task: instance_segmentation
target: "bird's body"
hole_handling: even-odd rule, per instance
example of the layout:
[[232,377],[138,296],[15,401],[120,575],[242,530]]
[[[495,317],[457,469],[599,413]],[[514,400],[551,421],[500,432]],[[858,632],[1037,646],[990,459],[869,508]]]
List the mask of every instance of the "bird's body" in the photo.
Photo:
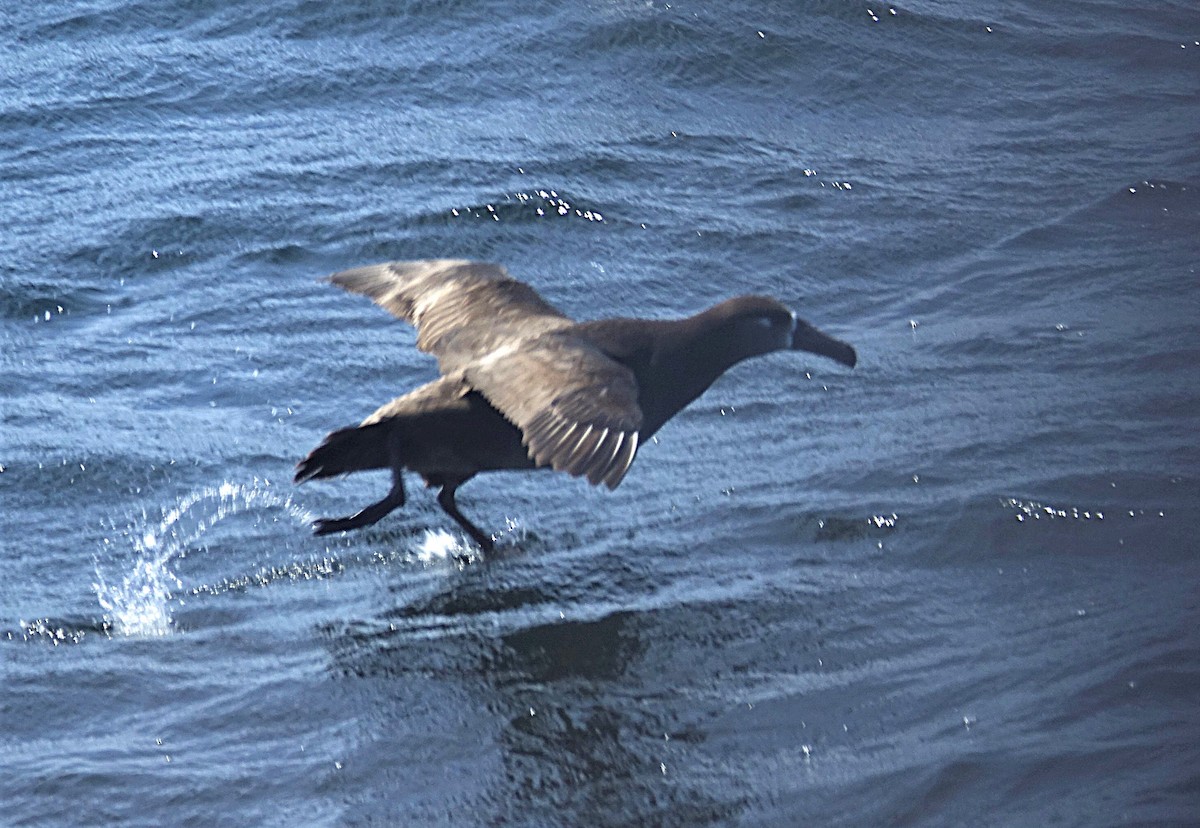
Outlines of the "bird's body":
[[798,320],[784,305],[766,297],[746,296],[728,300],[692,317],[669,321],[622,319],[575,322],[545,302],[531,287],[509,277],[500,266],[455,260],[430,260],[376,265],[335,274],[330,281],[352,292],[362,293],[418,329],[417,347],[436,356],[443,376],[380,407],[360,425],[333,432],[297,466],[297,482],[368,469],[392,469],[393,487],[384,499],[347,518],[320,520],[313,526],[318,534],[369,526],[405,502],[402,471],[412,470],[440,489],[438,503],[486,550],[493,540],[462,515],[453,499],[457,488],[480,471],[548,467],[615,488],[625,476],[641,444],[730,367],[745,358],[782,349],[808,350],[854,366],[854,349]]

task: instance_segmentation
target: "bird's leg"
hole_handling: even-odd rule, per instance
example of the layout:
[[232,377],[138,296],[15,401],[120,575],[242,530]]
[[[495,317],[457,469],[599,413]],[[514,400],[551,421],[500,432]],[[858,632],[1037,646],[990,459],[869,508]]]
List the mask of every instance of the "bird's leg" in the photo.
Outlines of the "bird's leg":
[[392,470],[392,487],[383,499],[366,507],[355,514],[344,518],[320,518],[313,522],[313,530],[315,535],[324,535],[336,532],[361,528],[376,523],[393,510],[403,505],[406,500],[401,466],[394,466]]
[[455,501],[455,495],[458,485],[446,483],[442,487],[437,500],[442,509],[460,525],[482,549],[486,553],[492,552],[494,548],[494,543],[491,537],[483,532],[462,514]]

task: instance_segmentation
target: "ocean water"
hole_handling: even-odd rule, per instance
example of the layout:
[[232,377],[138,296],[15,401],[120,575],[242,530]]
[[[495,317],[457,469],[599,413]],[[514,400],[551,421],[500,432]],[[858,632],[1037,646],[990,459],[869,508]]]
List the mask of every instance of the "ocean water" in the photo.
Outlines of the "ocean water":
[[[7,825],[564,825],[1192,825],[1200,821],[1200,279],[1200,15],[1192,1],[1019,3],[475,2],[65,0],[0,11],[0,691],[0,823]],[[354,511],[386,491],[386,473],[292,486],[292,467],[323,435],[436,374],[406,325],[319,278],[357,264],[437,255],[499,261],[572,316],[681,316],[743,291],[773,294],[860,351],[856,370],[789,353],[739,365],[646,445],[617,492],[549,473],[481,475],[459,493],[464,512],[502,537],[495,555],[480,556],[418,486],[406,508],[363,533],[313,538],[310,520]]]

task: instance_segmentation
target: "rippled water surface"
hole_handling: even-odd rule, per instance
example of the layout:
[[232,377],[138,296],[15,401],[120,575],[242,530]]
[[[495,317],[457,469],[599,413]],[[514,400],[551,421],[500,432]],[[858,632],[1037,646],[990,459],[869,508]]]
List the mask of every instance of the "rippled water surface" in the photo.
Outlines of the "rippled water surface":
[[[701,3],[265,2],[250,6],[81,0],[15,7],[0,14],[0,444],[0,818],[11,825],[1190,825],[1200,812],[1200,566],[1194,525],[1200,512],[1200,19],[1191,3]],[[860,351],[855,371],[794,353],[739,365],[650,442],[615,493],[552,473],[482,475],[461,490],[463,510],[501,538],[494,555],[479,555],[417,485],[406,508],[364,533],[313,538],[311,520],[355,511],[387,490],[386,473],[292,486],[292,465],[324,436],[435,374],[408,327],[318,279],[356,264],[435,255],[497,260],[574,317],[686,315],[738,292],[774,294]]]

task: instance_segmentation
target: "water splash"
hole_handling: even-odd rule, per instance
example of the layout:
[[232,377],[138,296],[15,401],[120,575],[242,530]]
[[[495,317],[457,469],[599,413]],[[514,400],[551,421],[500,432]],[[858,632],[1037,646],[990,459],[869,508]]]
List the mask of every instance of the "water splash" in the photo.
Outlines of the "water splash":
[[97,560],[96,579],[92,586],[105,613],[105,620],[115,632],[129,636],[160,636],[168,634],[172,628],[170,603],[172,598],[171,585],[181,589],[182,583],[167,566],[173,552],[149,560],[140,556],[145,552],[143,547],[137,550],[138,557],[131,572],[122,577],[119,584],[108,584]]
[[[451,533],[443,529],[427,529],[420,540],[413,543],[412,554],[416,561],[425,566],[429,566],[452,561],[459,569],[481,562],[484,558],[482,551],[473,541],[464,535]],[[521,545],[528,537],[528,532],[518,519],[505,517],[505,528],[494,534],[493,539],[499,549]]]
[[[184,583],[173,570],[175,563],[184,558],[212,527],[234,514],[257,509],[278,509],[301,523],[311,523],[312,515],[292,502],[291,497],[279,497],[271,490],[269,481],[256,479],[250,484],[224,482],[214,487],[206,487],[183,497],[176,506],[165,513],[155,528],[134,524],[123,532],[132,546],[132,567],[118,578],[110,578],[105,569],[113,564],[96,556],[94,590],[98,601],[105,613],[104,622],[117,634],[131,636],[163,636],[172,632],[175,595],[184,589]],[[106,548],[114,544],[107,536],[103,541]]]
[[461,536],[456,536],[443,529],[430,530],[426,528],[422,540],[414,545],[414,553],[416,560],[427,566],[439,562],[458,559],[462,556],[471,554],[473,545]]
[[[175,568],[193,552],[204,549],[203,538],[215,526],[229,517],[243,512],[274,510],[307,527],[315,517],[290,499],[275,494],[268,481],[255,479],[251,484],[224,483],[187,494],[156,523],[146,514],[119,532],[120,538],[104,537],[104,554],[96,556],[93,589],[104,614],[101,624],[109,634],[129,636],[165,636],[175,631],[173,614],[185,599],[201,595],[214,596],[283,581],[319,580],[337,575],[351,568],[417,564],[429,568],[449,566],[459,569],[482,562],[485,555],[471,539],[441,529],[425,530],[422,537],[412,537],[394,549],[357,554],[328,554],[310,560],[265,564],[248,573],[186,583]],[[494,536],[499,548],[519,546],[529,535],[518,519],[506,518],[505,527]],[[111,549],[127,542],[133,554],[114,556]]]

